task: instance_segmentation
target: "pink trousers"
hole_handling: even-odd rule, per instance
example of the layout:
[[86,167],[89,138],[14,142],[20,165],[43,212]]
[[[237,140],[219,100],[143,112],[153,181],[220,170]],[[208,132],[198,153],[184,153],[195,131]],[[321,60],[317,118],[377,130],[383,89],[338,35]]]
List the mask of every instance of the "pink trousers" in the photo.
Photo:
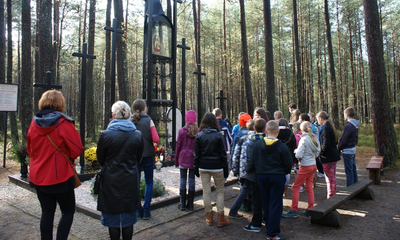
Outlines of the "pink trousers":
[[313,207],[314,203],[313,182],[314,175],[316,171],[316,165],[313,165],[309,166],[300,166],[300,168],[298,172],[294,183],[292,187],[292,201],[291,210],[296,211],[298,210],[299,193],[300,185],[301,187],[305,181],[306,183],[306,188],[308,200],[308,205],[307,210],[311,209]]

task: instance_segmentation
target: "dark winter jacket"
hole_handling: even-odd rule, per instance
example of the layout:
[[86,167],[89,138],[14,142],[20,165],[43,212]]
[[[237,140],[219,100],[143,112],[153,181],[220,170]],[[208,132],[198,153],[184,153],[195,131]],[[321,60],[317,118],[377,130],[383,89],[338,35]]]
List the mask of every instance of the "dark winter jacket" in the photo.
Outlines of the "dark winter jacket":
[[268,137],[260,141],[255,142],[250,160],[248,166],[248,171],[255,170],[257,174],[272,174],[285,175],[290,173],[293,162],[292,160],[292,156],[288,147],[283,143],[277,139]]
[[187,125],[183,127],[183,128],[179,130],[176,144],[175,159],[175,166],[180,166],[184,168],[193,168],[194,162],[194,150],[195,136],[189,136],[188,134],[189,126]]
[[358,125],[359,121],[354,119],[350,119],[344,127],[342,133],[338,146],[338,150],[340,151],[347,148],[352,148],[356,146],[358,142]]
[[251,159],[254,146],[254,145],[257,141],[262,140],[266,137],[266,134],[264,133],[258,133],[254,135],[253,135],[249,138],[250,140],[249,145],[248,143],[246,151],[247,157],[246,172],[246,178],[251,181],[253,182],[257,182],[257,175],[255,169],[254,169],[251,171],[249,171],[249,167],[248,166],[251,160],[249,159]]
[[143,157],[154,157],[155,155],[155,149],[154,149],[152,137],[151,132],[151,120],[152,120],[148,115],[144,113],[140,113],[140,119],[135,125],[138,130],[142,132],[143,140],[143,149],[144,147],[143,153]]
[[289,149],[291,153],[292,157],[294,163],[297,163],[297,160],[295,156],[294,151],[296,148],[296,140],[295,136],[292,131],[288,128],[284,128],[286,129],[280,129],[279,134],[277,138],[283,142]]
[[199,168],[206,169],[221,169],[228,166],[227,155],[225,150],[223,137],[222,134],[215,129],[206,128],[201,131],[196,135],[195,140],[195,153],[194,158],[195,166],[198,170]]
[[321,162],[324,163],[339,161],[340,159],[340,154],[337,148],[333,129],[329,122],[326,122],[323,126],[323,127],[320,134],[320,145],[321,149],[320,158]]
[[137,166],[141,161],[143,153],[143,142],[142,133],[136,129],[135,125],[128,120],[113,120],[109,125],[107,130],[102,131],[98,142],[97,151],[97,160],[101,167],[107,166],[104,171],[102,185],[99,192],[97,210],[110,214],[118,214],[136,211],[140,206],[140,193],[138,171]]

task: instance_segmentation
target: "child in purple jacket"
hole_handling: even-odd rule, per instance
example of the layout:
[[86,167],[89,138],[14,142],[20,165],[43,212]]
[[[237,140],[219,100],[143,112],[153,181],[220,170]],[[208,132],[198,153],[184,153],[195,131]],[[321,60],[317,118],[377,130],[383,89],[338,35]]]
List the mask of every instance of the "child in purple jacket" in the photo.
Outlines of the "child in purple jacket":
[[[178,208],[183,211],[187,208],[188,210],[193,211],[193,204],[195,188],[195,183],[194,160],[194,147],[195,137],[198,132],[198,128],[196,123],[197,117],[197,113],[193,110],[188,110],[185,115],[185,120],[187,124],[181,129],[179,130],[176,144],[175,157],[175,166],[180,168],[180,203],[178,204]],[[187,205],[186,202],[186,189],[187,173],[189,169],[189,189],[187,197]]]

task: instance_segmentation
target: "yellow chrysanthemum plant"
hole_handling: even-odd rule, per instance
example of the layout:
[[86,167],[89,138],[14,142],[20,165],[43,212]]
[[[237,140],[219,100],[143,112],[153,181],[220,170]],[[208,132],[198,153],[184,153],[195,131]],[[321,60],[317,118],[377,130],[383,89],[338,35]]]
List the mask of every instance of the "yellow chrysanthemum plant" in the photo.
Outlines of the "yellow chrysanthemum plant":
[[84,154],[85,162],[87,166],[93,166],[93,162],[94,163],[95,163],[94,165],[97,165],[97,157],[96,153],[97,147],[94,147],[90,148],[86,150],[85,150]]

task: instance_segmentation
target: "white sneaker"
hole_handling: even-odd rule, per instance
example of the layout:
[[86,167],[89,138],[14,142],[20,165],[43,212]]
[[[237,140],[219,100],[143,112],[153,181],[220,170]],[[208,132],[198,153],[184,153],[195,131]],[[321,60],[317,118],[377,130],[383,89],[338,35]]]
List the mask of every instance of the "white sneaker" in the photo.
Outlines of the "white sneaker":
[[302,185],[299,190],[299,192],[303,192],[304,190]]
[[325,176],[325,174],[321,173],[319,173],[316,175],[320,178],[326,177]]

